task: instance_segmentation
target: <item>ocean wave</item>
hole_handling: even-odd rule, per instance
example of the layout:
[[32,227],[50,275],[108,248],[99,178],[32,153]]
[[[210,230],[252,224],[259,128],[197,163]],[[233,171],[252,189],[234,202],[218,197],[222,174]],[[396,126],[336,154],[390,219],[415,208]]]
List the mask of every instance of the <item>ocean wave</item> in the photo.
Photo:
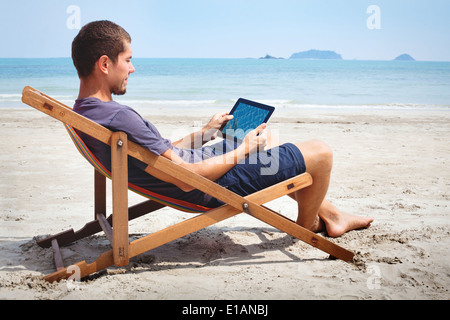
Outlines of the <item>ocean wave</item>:
[[116,101],[122,104],[132,105],[135,104],[145,104],[155,106],[161,105],[162,106],[181,106],[204,105],[212,105],[217,104],[217,100],[155,100],[135,99],[137,100],[131,99],[122,99],[118,98],[120,99],[116,99]]
[[22,96],[21,94],[0,94],[0,101],[11,101],[13,102],[20,101]]
[[[450,104],[429,104],[407,103],[372,103],[350,104],[324,104],[303,102],[295,99],[257,99],[247,98],[250,100],[254,100],[260,103],[272,106],[280,110],[297,110],[304,109],[327,110],[395,110],[407,110],[411,109],[416,110],[420,109],[427,110],[439,110],[450,111]],[[186,99],[156,99],[125,96],[123,97],[115,97],[115,100],[120,103],[131,107],[148,108],[165,108],[178,109],[195,107],[200,109],[205,108],[231,109],[234,105],[238,98],[234,99],[194,99],[190,100]],[[5,107],[20,107],[22,95],[17,93],[0,93],[0,108]],[[60,94],[51,96],[66,105],[72,106],[76,98],[74,95]]]
[[[22,94],[14,93],[4,93],[0,94],[0,100],[5,101],[20,101],[22,97]],[[75,99],[75,97],[71,95],[52,95],[52,97],[58,100],[70,100],[74,101]]]

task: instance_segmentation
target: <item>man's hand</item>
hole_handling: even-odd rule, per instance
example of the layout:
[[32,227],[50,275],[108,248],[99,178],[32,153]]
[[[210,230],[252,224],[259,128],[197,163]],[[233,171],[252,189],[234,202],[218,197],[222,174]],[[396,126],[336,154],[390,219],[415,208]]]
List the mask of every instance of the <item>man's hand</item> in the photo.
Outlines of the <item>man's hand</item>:
[[206,126],[199,130],[187,136],[182,139],[172,143],[174,145],[180,148],[187,148],[192,149],[199,148],[208,142],[216,138],[217,138],[218,130],[226,123],[234,117],[226,113],[216,113]]
[[219,113],[215,114],[209,122],[203,129],[203,141],[206,142],[213,140],[217,138],[218,130],[225,124],[232,119],[233,119],[233,115],[229,115],[228,111],[225,113]]
[[265,130],[267,126],[264,122],[263,124],[262,124],[254,130],[250,131],[245,138],[243,144],[240,146],[245,146],[245,152],[246,156],[248,156],[259,151],[263,151],[266,146],[267,142],[267,131]]

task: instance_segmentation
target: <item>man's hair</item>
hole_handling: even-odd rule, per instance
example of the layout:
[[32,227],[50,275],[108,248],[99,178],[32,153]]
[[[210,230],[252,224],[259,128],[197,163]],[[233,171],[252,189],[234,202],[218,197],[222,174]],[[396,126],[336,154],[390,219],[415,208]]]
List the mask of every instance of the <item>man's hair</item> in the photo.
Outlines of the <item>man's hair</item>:
[[118,55],[125,50],[124,42],[128,42],[131,43],[131,38],[127,31],[118,25],[110,21],[102,20],[104,21],[95,21],[88,24],[83,27],[75,38],[72,44],[72,58],[74,65],[77,70],[79,77],[88,77],[93,71],[95,63],[101,56],[105,55],[112,60],[113,64],[117,62]]

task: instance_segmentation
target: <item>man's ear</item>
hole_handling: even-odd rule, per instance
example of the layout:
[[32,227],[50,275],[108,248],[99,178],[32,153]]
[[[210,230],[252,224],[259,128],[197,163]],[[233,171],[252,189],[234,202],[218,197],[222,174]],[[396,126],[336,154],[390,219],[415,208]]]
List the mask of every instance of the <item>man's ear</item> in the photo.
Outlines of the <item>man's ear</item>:
[[111,61],[108,56],[104,55],[97,60],[96,64],[99,70],[100,71],[105,74],[108,74],[108,72]]

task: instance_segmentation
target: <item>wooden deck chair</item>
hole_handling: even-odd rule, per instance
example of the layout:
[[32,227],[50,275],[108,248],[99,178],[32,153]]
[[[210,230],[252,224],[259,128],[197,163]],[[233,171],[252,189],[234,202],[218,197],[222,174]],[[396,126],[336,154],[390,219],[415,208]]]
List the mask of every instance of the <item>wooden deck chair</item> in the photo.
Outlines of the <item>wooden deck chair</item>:
[[[184,168],[165,158],[154,154],[148,150],[128,140],[124,132],[114,132],[76,113],[69,107],[46,95],[30,87],[24,87],[22,101],[64,123],[79,150],[95,168],[95,195],[94,220],[77,232],[70,230],[40,241],[39,244],[44,247],[53,247],[55,254],[55,263],[57,271],[45,277],[47,281],[52,282],[70,278],[76,271],[80,279],[114,265],[121,267],[128,265],[129,259],[143,253],[244,212],[262,221],[327,253],[332,257],[348,262],[353,261],[354,253],[300,226],[291,220],[267,208],[263,204],[306,187],[313,183],[311,175],[306,173],[245,197],[240,196],[217,184]],[[128,168],[127,161],[128,155],[183,181],[225,203],[222,207],[210,209],[159,196],[128,183]],[[200,213],[198,215],[133,241],[129,241],[128,221],[133,219],[166,206],[166,204],[184,211]],[[102,254],[93,262],[82,261],[68,267],[64,267],[59,247],[95,233],[103,231],[111,242],[112,249]],[[74,129],[89,135],[111,146],[112,173],[107,171],[84,145]],[[106,176],[112,179],[112,215],[106,220]],[[128,208],[128,188],[152,199]]]

